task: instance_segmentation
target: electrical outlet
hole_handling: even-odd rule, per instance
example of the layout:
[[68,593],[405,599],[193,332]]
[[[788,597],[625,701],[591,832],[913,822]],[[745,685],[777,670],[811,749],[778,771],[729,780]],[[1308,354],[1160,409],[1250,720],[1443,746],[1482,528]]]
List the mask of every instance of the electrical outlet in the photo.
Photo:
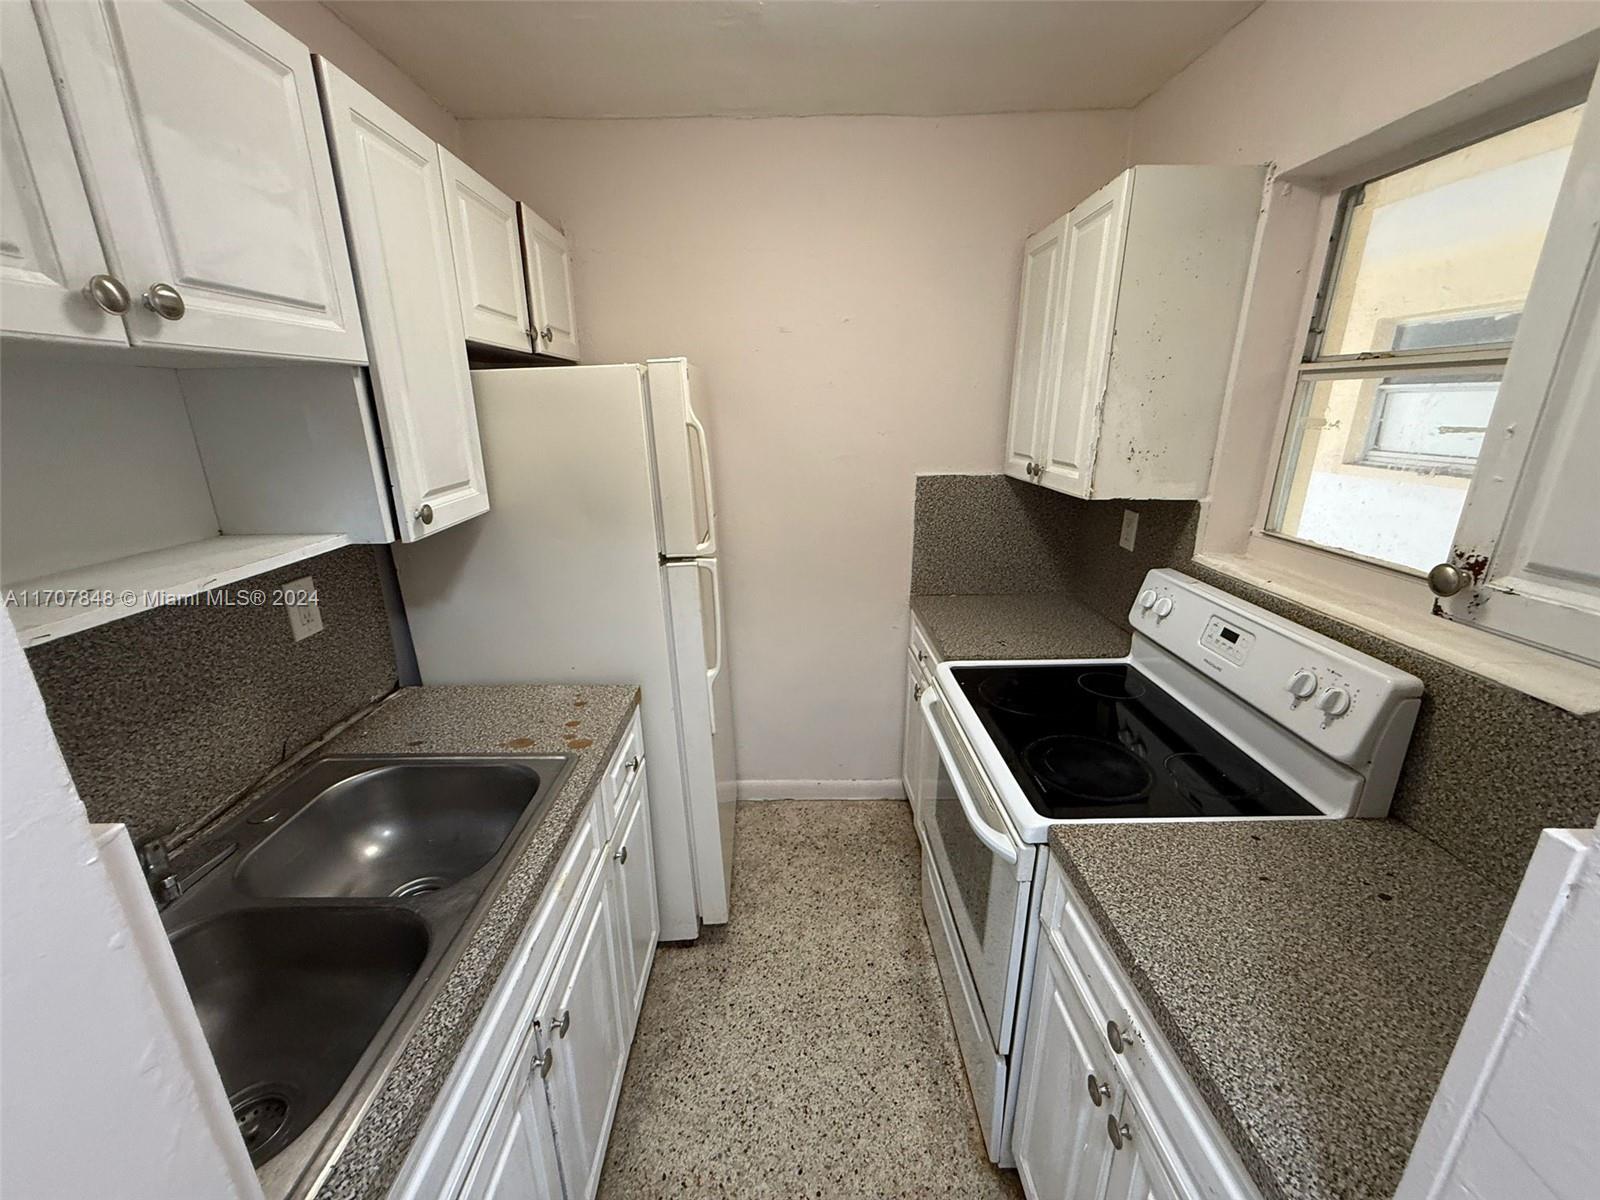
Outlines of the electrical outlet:
[[1123,513],[1119,544],[1124,550],[1133,551],[1135,546],[1138,518],[1138,513],[1133,510],[1124,509]]
[[308,576],[286,583],[281,590],[282,602],[286,608],[293,639],[298,642],[321,631],[323,627],[313,578]]

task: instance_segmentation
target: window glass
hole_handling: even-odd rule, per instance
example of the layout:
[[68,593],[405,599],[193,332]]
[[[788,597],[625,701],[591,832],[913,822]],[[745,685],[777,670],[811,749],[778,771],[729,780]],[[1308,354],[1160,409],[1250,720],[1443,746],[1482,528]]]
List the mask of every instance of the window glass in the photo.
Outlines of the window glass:
[[1270,528],[1298,539],[1422,572],[1439,562],[1450,546],[1489,412],[1498,388],[1498,379],[1435,377],[1428,382],[1377,375],[1303,381],[1276,490]]
[[[1582,111],[1580,107],[1538,120],[1347,192],[1332,268],[1299,377],[1266,526],[1267,531],[1421,573],[1447,558],[1495,401]],[[1384,363],[1350,363],[1353,355],[1384,355]],[[1478,347],[1472,366],[1450,357]]]
[[1450,344],[1436,339],[1429,346],[1469,346],[1508,341],[1524,302],[1568,160],[1582,107],[1539,120],[1364,185],[1348,203],[1339,261],[1327,305],[1325,328],[1317,358],[1417,348],[1405,345],[1402,330],[1416,319],[1489,312],[1494,317],[1447,326],[1460,339]]

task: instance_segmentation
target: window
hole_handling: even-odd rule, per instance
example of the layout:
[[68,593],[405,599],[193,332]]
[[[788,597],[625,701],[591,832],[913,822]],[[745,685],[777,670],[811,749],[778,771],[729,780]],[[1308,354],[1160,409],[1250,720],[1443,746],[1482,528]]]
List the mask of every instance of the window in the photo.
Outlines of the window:
[[1580,105],[1347,190],[1340,198],[1329,259],[1298,373],[1292,408],[1266,523],[1267,532],[1413,572],[1424,572],[1448,554],[1581,117]]

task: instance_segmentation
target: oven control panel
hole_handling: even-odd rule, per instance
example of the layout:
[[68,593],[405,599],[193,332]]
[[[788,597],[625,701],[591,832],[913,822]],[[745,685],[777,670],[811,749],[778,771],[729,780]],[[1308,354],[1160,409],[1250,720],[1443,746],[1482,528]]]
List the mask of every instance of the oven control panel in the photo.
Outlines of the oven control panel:
[[1128,617],[1137,632],[1331,757],[1362,769],[1384,750],[1383,740],[1403,730],[1407,742],[1423,685],[1415,677],[1273,613],[1175,571],[1163,569],[1149,572]]

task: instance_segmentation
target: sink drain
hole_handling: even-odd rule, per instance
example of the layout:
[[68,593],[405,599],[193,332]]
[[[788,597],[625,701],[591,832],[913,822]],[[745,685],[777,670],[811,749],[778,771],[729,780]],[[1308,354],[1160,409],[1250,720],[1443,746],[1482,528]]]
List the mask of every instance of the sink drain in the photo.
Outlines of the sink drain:
[[423,876],[402,884],[391,891],[390,896],[394,898],[409,898],[439,891],[446,886],[446,880],[438,876]]
[[290,1109],[288,1095],[269,1084],[253,1086],[231,1098],[230,1103],[240,1134],[253,1161],[258,1163],[276,1148],[275,1143],[287,1125]]

